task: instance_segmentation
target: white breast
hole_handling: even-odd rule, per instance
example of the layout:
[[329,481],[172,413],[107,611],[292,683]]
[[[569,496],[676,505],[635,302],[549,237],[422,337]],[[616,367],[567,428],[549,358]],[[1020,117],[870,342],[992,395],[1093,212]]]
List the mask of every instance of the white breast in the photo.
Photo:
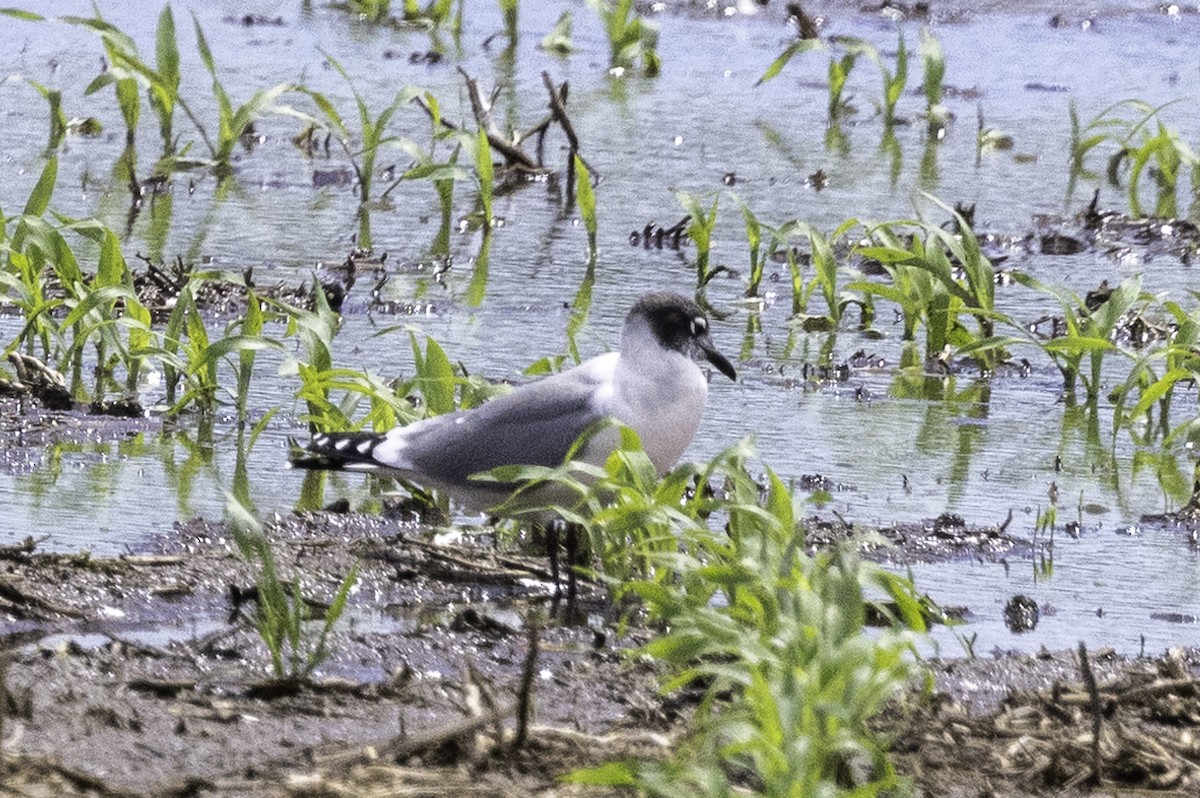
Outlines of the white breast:
[[639,434],[644,449],[661,475],[669,471],[690,443],[699,424],[707,396],[708,384],[702,372],[694,361],[680,353],[655,347],[650,359],[644,359],[622,352],[613,376],[613,388],[602,410],[633,429]]

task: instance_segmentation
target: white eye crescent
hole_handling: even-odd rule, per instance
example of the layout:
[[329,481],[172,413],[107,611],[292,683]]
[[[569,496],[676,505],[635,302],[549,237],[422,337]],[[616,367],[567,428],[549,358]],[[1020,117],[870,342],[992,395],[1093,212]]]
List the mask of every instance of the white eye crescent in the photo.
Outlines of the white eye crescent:
[[699,316],[692,319],[691,324],[691,334],[694,336],[707,332],[708,326],[707,319],[701,316]]

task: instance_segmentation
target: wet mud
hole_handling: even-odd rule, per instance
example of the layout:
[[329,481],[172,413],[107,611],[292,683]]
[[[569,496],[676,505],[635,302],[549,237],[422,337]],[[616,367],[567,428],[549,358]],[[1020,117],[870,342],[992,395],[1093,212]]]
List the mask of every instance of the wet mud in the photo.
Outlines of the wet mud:
[[[688,732],[695,695],[660,695],[655,666],[626,650],[648,640],[651,631],[617,623],[620,615],[596,586],[583,586],[584,626],[564,626],[551,618],[551,587],[543,559],[500,548],[437,544],[417,525],[354,514],[323,512],[280,518],[268,528],[284,578],[299,578],[317,622],[342,577],[357,562],[360,579],[331,641],[332,657],[309,682],[271,679],[267,653],[240,606],[254,578],[223,525],[198,520],[176,525],[151,550],[110,558],[39,552],[34,541],[0,548],[0,689],[3,795],[545,795],[608,794],[559,784],[562,773],[607,761],[662,756]],[[916,684],[880,721],[902,771],[929,795],[1083,794],[1098,761],[1101,784],[1163,790],[1163,795],[1185,795],[1199,784],[1200,753],[1191,742],[1200,725],[1200,654],[1178,650],[1158,659],[1128,659],[1099,651],[930,661],[932,694]],[[522,745],[514,743],[522,684],[531,672],[533,720]],[[1099,754],[1078,742],[1097,722],[1101,729]]]
[[360,580],[330,643],[333,655],[312,681],[290,682],[271,678],[268,654],[240,605],[254,581],[223,525],[196,521],[180,525],[153,551],[111,558],[39,553],[33,541],[0,549],[0,648],[7,663],[4,690],[8,765],[36,782],[51,759],[57,779],[85,773],[117,794],[255,794],[277,788],[286,773],[305,771],[342,746],[363,746],[399,736],[411,743],[469,716],[470,693],[483,690],[497,707],[512,707],[527,664],[533,619],[540,618],[533,686],[537,721],[583,735],[607,731],[622,722],[663,714],[653,667],[621,652],[646,638],[642,631],[619,636],[596,589],[585,588],[581,607],[592,616],[592,626],[567,627],[547,621],[551,590],[542,558],[433,544],[412,527],[357,515],[322,513],[283,519],[269,529],[284,578],[299,578],[317,624],[338,583],[356,562]]

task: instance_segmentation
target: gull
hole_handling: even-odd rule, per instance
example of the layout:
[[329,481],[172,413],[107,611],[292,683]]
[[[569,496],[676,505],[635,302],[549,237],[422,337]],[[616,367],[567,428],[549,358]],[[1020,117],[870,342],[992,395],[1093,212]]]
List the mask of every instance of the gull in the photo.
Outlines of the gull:
[[[579,437],[611,420],[634,429],[660,477],[669,471],[692,440],[707,400],[708,380],[696,361],[704,359],[733,381],[737,371],[712,342],[707,316],[695,302],[675,293],[645,293],[626,316],[618,351],[596,356],[572,368],[504,394],[476,408],[439,415],[384,432],[323,433],[315,435],[305,449],[292,452],[291,465],[298,468],[382,473],[446,493],[467,509],[508,514],[556,503],[553,486],[512,495],[518,485],[472,478],[501,466],[520,465],[559,467]],[[618,445],[619,432],[611,425],[593,433],[574,459],[600,465]],[[534,520],[545,523],[544,514]]]

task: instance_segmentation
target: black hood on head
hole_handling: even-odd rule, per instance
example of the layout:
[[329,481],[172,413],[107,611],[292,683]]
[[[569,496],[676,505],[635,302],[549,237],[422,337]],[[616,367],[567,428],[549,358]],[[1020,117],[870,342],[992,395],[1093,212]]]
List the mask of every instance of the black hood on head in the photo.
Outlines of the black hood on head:
[[630,311],[629,318],[641,315],[646,319],[655,337],[664,348],[673,349],[694,358],[703,357],[732,380],[736,380],[736,371],[728,359],[717,349],[710,336],[708,319],[703,310],[694,302],[681,295],[666,292],[645,294]]

